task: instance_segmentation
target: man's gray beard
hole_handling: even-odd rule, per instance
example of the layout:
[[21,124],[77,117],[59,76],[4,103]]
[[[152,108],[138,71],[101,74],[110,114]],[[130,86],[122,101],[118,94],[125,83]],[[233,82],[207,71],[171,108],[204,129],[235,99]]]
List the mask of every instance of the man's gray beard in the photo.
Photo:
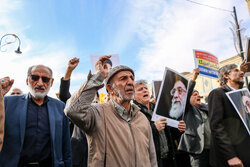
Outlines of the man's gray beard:
[[35,91],[32,87],[30,83],[28,83],[28,85],[29,91],[33,98],[34,97],[36,99],[43,99],[48,93],[51,87],[51,85],[49,85],[47,89],[44,93],[38,92]]
[[169,112],[169,116],[173,118],[177,119],[183,114],[184,110],[184,107],[185,103],[184,105],[182,101],[181,104],[175,104],[172,102],[171,108]]
[[125,95],[122,95],[120,90],[116,87],[114,83],[113,82],[112,86],[114,90],[114,92],[120,102],[130,101],[133,100],[135,95],[134,95],[130,98]]

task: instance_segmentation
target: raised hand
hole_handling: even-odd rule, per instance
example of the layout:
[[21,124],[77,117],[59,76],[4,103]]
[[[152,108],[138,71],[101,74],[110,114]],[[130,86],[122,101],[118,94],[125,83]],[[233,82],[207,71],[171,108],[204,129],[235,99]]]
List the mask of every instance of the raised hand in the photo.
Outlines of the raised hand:
[[195,68],[194,70],[193,68],[193,76],[192,80],[195,81],[197,78],[199,74],[199,68]]
[[77,66],[79,63],[79,58],[73,57],[75,58],[70,59],[68,63],[68,69],[73,71]]
[[0,79],[0,80],[2,88],[2,94],[3,96],[9,91],[12,86],[14,82],[13,78],[11,81],[10,78],[8,76],[6,77]]
[[108,75],[109,68],[108,70],[107,66],[104,66],[104,61],[110,58],[112,56],[110,55],[106,55],[101,57],[100,57],[96,63],[95,65],[96,71],[97,72],[101,74],[103,78],[106,78]]
[[68,63],[68,66],[65,73],[63,80],[70,80],[71,76],[72,73],[74,69],[78,66],[79,62],[79,58],[73,57],[75,58],[70,59]]
[[244,72],[244,73],[248,71],[248,66],[250,63],[250,62],[246,62],[246,60],[245,58],[240,66],[240,70]]

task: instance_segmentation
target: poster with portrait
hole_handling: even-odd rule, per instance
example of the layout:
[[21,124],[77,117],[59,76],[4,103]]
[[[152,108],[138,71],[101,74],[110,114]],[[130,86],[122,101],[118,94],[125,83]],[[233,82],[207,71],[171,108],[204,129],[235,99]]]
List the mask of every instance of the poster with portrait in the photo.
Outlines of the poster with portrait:
[[152,81],[153,95],[155,99],[157,99],[159,92],[161,84],[162,81],[160,80],[154,80]]
[[243,123],[249,134],[250,136],[250,94],[248,89],[246,88],[245,88],[237,90],[228,92],[226,94],[230,101],[232,103],[240,118]]
[[[99,101],[100,103],[104,103],[108,100],[105,99],[109,98],[106,96],[108,96],[105,86],[104,87],[98,90],[99,96]],[[91,69],[93,75],[96,72],[95,67],[95,63],[98,61],[99,57],[103,56],[105,55],[90,55]],[[118,54],[112,54],[110,59],[112,63],[112,67],[114,67],[120,65],[120,59]]]
[[[246,58],[247,62],[250,62],[250,38],[247,38],[246,47],[245,56],[245,60]],[[250,63],[248,66],[248,70],[247,71],[244,75],[246,76],[250,76]]]
[[217,57],[210,53],[205,51],[197,50],[193,50],[194,52],[194,57],[195,67],[198,68],[199,68],[200,74],[206,76],[218,79],[219,62]]
[[[92,73],[95,73],[96,72],[95,68],[95,64],[100,57],[104,56],[106,55],[90,55],[91,69]],[[112,67],[114,67],[120,65],[120,59],[118,54],[110,54],[111,56],[110,60],[112,61]]]
[[177,72],[167,67],[166,67],[164,72],[164,76],[161,84],[160,89],[155,108],[153,113],[152,120],[155,121],[161,118],[166,118],[168,126],[174,127],[177,128],[178,126],[179,120],[181,120],[184,114],[186,104],[188,84],[189,84],[189,80]]

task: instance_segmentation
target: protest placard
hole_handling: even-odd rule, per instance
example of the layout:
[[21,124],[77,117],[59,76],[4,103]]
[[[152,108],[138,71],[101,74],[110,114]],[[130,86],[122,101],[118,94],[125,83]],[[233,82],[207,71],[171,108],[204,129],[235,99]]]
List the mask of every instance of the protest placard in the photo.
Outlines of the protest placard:
[[195,67],[198,68],[199,68],[200,74],[203,75],[214,78],[218,79],[219,62],[217,57],[213,55],[210,53],[203,51],[198,50],[194,50],[194,55]]
[[232,104],[237,112],[240,118],[243,123],[249,134],[250,136],[250,94],[248,89],[246,88],[245,88],[237,90],[228,92],[226,94]]
[[[105,103],[107,98],[107,92],[105,86],[104,87],[98,90],[99,94],[99,102],[101,103]],[[95,64],[98,60],[101,57],[105,55],[90,55],[91,67],[92,73],[95,73],[96,72],[95,68]],[[112,68],[116,66],[120,65],[120,61],[119,56],[118,54],[112,54],[110,59],[112,63]]]
[[155,99],[157,99],[159,92],[161,84],[162,81],[160,80],[154,80],[152,81],[153,95]]
[[164,76],[161,84],[160,89],[155,108],[153,113],[152,120],[155,121],[161,118],[166,118],[167,120],[167,125],[173,127],[178,128],[178,124],[180,119],[181,119],[184,114],[186,104],[187,94],[187,90],[189,82],[188,79],[183,76],[177,72],[167,67],[166,67],[164,72]]
[[[106,55],[90,55],[91,69],[93,74],[94,73],[96,72],[95,68],[95,64],[98,60],[100,57],[104,56]],[[118,65],[120,65],[120,61],[119,56],[118,54],[112,54],[110,59],[112,62],[112,67],[114,67]]]

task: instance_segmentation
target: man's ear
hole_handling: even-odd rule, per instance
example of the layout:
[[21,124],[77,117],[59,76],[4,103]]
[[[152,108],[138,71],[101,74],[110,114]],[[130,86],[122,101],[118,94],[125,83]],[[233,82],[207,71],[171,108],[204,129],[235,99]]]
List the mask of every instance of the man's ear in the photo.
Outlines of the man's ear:
[[230,79],[229,74],[224,74],[223,77],[227,79],[227,80]]
[[54,78],[52,78],[51,81],[51,87],[52,87],[54,80]]
[[113,95],[114,90],[113,92],[113,86],[112,88],[111,84],[107,84],[106,87],[106,88],[110,95]]
[[26,83],[28,86],[28,76],[26,79]]

